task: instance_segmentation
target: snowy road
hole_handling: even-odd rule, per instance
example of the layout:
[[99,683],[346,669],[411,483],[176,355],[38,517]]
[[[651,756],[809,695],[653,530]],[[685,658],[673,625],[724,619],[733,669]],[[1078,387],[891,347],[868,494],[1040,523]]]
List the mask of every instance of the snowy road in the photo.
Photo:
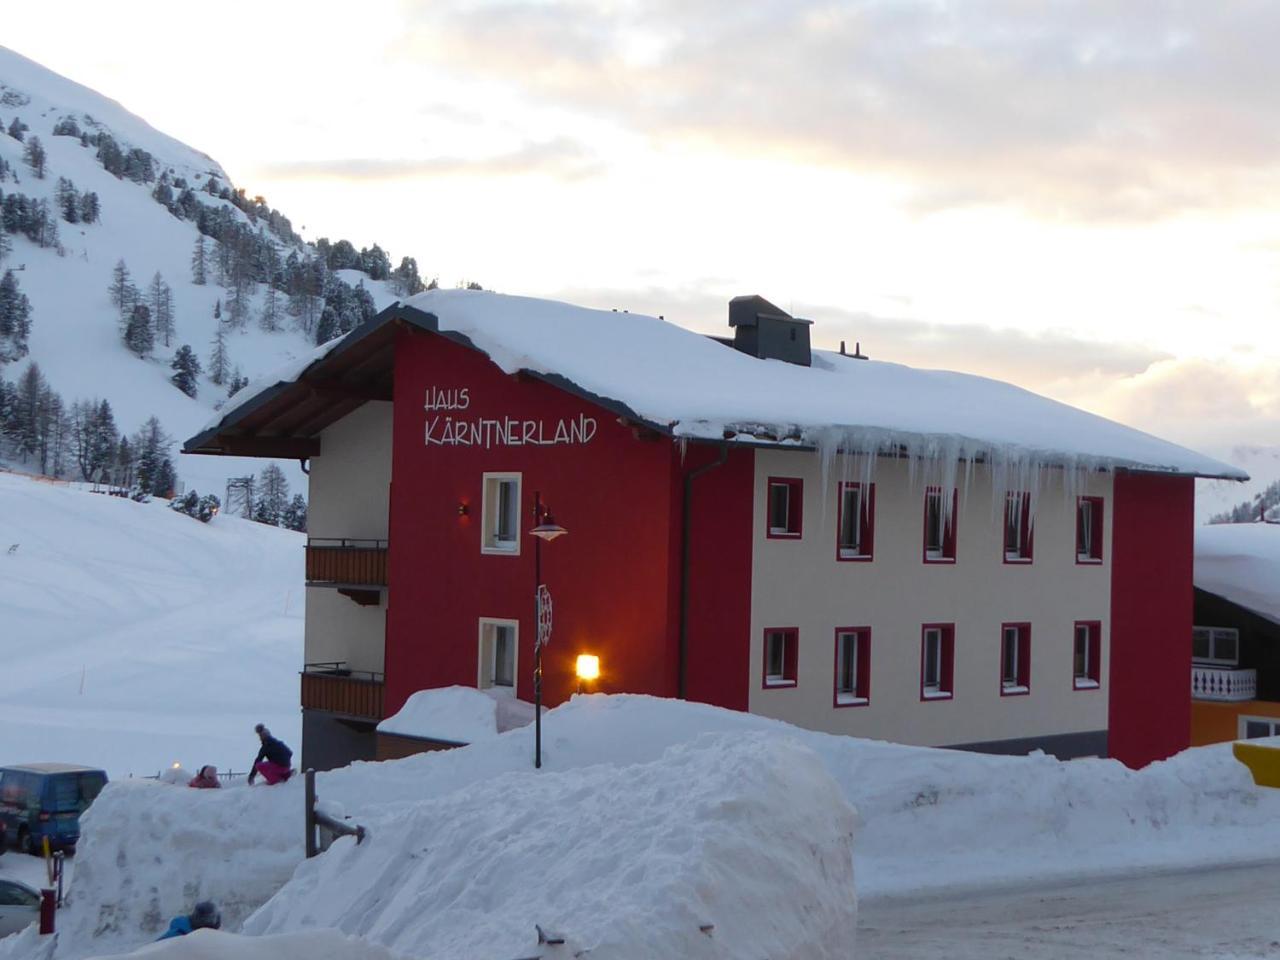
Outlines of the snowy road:
[[934,958],[985,960],[1088,957],[1231,958],[1280,958],[1280,862],[1262,865],[1149,875],[1139,878],[1027,888],[967,895],[946,895],[915,899],[865,899],[860,905],[858,953],[859,960],[922,960]]

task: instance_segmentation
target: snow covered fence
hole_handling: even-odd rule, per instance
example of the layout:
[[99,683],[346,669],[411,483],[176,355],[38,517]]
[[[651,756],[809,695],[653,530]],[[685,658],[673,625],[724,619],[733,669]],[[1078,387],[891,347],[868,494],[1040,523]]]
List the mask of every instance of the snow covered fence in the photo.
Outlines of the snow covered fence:
[[535,924],[565,934],[566,945],[544,955],[571,957],[584,950],[597,960],[650,960],[655,957],[819,960],[852,957],[856,917],[852,857],[856,815],[814,753],[794,741],[771,734],[712,735],[670,748],[655,762],[625,766],[599,766],[563,773],[511,773],[385,813],[362,845],[340,839],[324,856],[305,862],[281,892],[245,923],[245,933],[275,934],[329,926],[405,955],[440,960],[501,960],[538,954]]

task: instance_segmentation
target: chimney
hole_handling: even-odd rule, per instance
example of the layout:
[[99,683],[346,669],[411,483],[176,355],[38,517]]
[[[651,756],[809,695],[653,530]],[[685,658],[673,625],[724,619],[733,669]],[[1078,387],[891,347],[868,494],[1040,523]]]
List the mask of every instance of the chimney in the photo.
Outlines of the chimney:
[[761,359],[775,359],[804,366],[811,366],[810,328],[813,321],[795,318],[758,295],[734,297],[729,304],[729,325],[734,331],[733,348]]

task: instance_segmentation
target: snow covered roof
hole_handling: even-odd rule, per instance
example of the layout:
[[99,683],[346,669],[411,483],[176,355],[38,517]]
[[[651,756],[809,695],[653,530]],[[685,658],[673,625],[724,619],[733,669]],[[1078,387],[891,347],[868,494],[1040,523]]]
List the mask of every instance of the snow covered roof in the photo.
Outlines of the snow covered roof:
[[813,350],[811,366],[755,358],[717,340],[655,317],[585,308],[555,301],[462,290],[432,290],[394,305],[365,327],[357,328],[305,367],[286,370],[187,444],[188,451],[211,452],[209,441],[267,393],[304,378],[308,372],[372,336],[394,318],[459,340],[485,353],[506,373],[530,372],[675,437],[873,452],[899,452],[955,459],[985,458],[1013,462],[1150,471],[1218,478],[1248,479],[1239,469],[1142,432],[999,381],[977,376],[848,357],[834,352]]
[[1221,597],[1280,625],[1280,524],[1268,523],[1244,524],[1217,524],[1198,527],[1195,534],[1194,587]]

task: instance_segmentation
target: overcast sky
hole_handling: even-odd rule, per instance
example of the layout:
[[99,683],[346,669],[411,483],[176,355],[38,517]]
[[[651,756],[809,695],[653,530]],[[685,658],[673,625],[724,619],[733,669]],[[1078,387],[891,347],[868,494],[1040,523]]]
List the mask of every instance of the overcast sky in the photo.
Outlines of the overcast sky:
[[1234,444],[1280,444],[1280,56],[1280,5],[1248,0],[1027,3],[1023,0],[815,2],[804,0],[541,0],[524,3],[481,0],[217,3],[44,0],[5,8],[2,43],[119,101],[157,127],[216,158],[238,184],[284,211],[308,239],[341,237],[411,255],[444,285],[475,279],[491,289],[657,313],[705,331],[724,326],[728,297],[754,292],[814,321],[818,345],[858,340],[872,357],[994,375],[1221,456]]

